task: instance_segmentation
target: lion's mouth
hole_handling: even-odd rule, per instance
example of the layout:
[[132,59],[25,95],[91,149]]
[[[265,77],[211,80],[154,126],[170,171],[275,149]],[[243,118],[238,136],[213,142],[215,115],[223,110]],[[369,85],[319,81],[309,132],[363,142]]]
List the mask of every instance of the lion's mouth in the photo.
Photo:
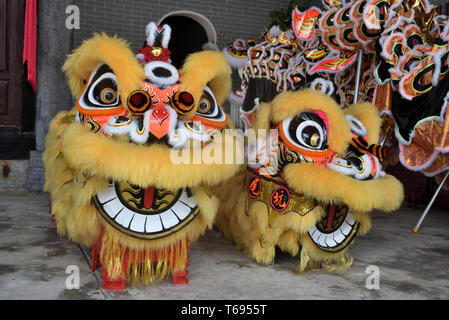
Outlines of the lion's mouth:
[[310,239],[320,248],[325,251],[332,252],[338,252],[347,247],[354,238],[358,231],[359,225],[353,218],[352,211],[346,206],[342,205],[338,206],[333,203],[327,207],[327,214],[321,221],[317,223],[315,227],[308,231]]
[[129,236],[145,240],[152,240],[166,237],[179,230],[185,227],[197,217],[199,213],[199,208],[189,188],[181,189],[175,192],[151,187],[145,188],[141,188],[128,183],[123,183],[111,182],[107,188],[100,192],[93,198],[93,202],[101,216],[107,223],[119,231]]

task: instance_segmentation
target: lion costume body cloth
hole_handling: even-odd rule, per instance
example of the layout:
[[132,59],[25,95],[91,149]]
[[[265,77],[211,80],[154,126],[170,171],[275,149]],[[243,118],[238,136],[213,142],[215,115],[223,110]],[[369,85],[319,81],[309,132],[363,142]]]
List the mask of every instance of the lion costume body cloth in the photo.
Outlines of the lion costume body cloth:
[[[231,70],[225,58],[220,52],[202,51],[190,54],[179,71],[168,62],[157,60],[143,65],[139,63],[125,41],[97,33],[93,38],[85,42],[69,56],[63,68],[76,101],[76,108],[58,113],[51,122],[44,155],[46,174],[45,190],[51,194],[52,210],[59,232],[74,241],[96,249],[99,261],[103,268],[103,282],[116,279],[147,284],[170,275],[185,283],[189,241],[194,241],[212,225],[218,208],[218,199],[208,192],[209,188],[233,176],[239,170],[239,165],[174,163],[172,157],[186,150],[193,150],[194,140],[200,144],[200,153],[212,154],[219,148],[223,155],[231,151],[235,154],[242,152],[243,146],[233,137],[233,145],[212,138],[228,125],[228,119],[220,106],[231,88]],[[166,26],[153,30],[166,46],[165,32],[170,27]],[[154,46],[154,55],[163,50]]]
[[[216,223],[223,233],[251,258],[262,264],[273,264],[276,246],[292,255],[300,255],[300,262],[296,271],[301,273],[309,269],[321,266],[328,270],[351,265],[353,260],[347,249],[354,238],[367,233],[372,225],[369,212],[375,209],[393,211],[399,207],[403,199],[403,185],[395,178],[382,171],[379,159],[382,159],[382,147],[377,145],[381,122],[377,110],[372,104],[362,103],[342,110],[333,99],[319,92],[308,90],[281,93],[270,102],[260,105],[252,128],[259,131],[259,138],[249,155],[249,165],[246,171],[221,188],[220,194],[227,197],[227,201],[222,201]],[[261,133],[266,138],[260,138]]]

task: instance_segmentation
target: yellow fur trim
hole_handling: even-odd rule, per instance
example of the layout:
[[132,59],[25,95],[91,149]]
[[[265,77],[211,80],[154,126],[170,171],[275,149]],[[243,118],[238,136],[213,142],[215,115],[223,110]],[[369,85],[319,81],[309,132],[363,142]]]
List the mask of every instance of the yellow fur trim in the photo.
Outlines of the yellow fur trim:
[[107,185],[107,181],[99,177],[91,178],[78,171],[73,168],[69,167],[61,151],[61,138],[67,128],[74,120],[75,110],[59,112],[50,123],[49,133],[46,139],[46,148],[43,155],[46,179],[44,190],[49,192],[52,200],[52,214],[54,214],[57,225],[58,232],[63,235],[67,235],[69,239],[89,246],[97,241],[100,232],[101,226],[97,218],[96,210],[90,204],[91,197]]
[[109,184],[108,180],[100,177],[86,177],[82,172],[75,178],[75,182],[73,185],[73,201],[74,205],[79,206],[83,206],[89,204],[92,198],[92,196],[103,190],[107,188]]
[[220,227],[220,228],[225,235],[225,237],[232,240],[232,236],[231,234],[232,230],[230,227],[230,221],[233,217],[238,215],[237,213],[234,215],[231,213],[238,208],[243,210],[243,206],[238,207],[237,205],[238,203],[242,204],[244,200],[240,200],[240,198],[245,196],[243,188],[244,171],[241,171],[233,177],[222,184],[216,187],[215,186],[214,195],[219,199],[219,206],[216,219],[215,220],[215,224]]
[[378,143],[380,133],[381,123],[381,119],[378,112],[377,108],[373,104],[366,102],[353,105],[349,108],[343,110],[344,114],[349,114],[353,116],[362,122],[367,130],[367,140],[368,144],[373,144]]
[[85,86],[82,81],[87,82],[91,74],[100,63],[107,64],[115,73],[122,101],[123,103],[131,92],[141,87],[142,82],[145,77],[143,68],[135,58],[133,53],[130,49],[128,43],[116,37],[109,37],[104,33],[99,34],[94,34],[93,38],[86,41],[70,55],[63,66],[63,70],[66,74],[68,78],[68,82],[73,95],[77,100],[81,95]]
[[[148,146],[137,145],[118,141],[101,135],[94,134],[80,124],[75,123],[68,126],[62,138],[63,142],[62,151],[65,158],[72,168],[76,168],[93,176],[99,176],[112,179],[119,182],[126,181],[144,188],[150,185],[171,190],[177,190],[184,187],[194,187],[203,184],[215,185],[233,176],[239,169],[240,164],[185,164],[181,163],[176,165],[172,162],[170,155],[171,149],[165,146],[156,144]],[[222,161],[225,162],[226,153],[241,154],[243,148],[238,138],[230,137],[233,143],[224,143],[216,146],[217,149],[222,148]],[[212,143],[201,150],[210,153],[216,144]]]
[[295,213],[291,212],[284,215],[280,216],[275,220],[273,224],[273,228],[278,228],[283,231],[290,229],[299,233],[303,233],[313,228],[316,224],[325,214],[324,210],[321,206],[317,205],[313,210],[304,216],[301,216]]
[[349,267],[353,264],[353,259],[347,248],[337,253],[328,253],[318,249],[310,238],[308,234],[303,234],[300,239],[301,247],[301,253],[300,262],[295,271],[300,274],[304,272],[312,269],[321,267],[328,272],[332,272],[344,267]]
[[[267,239],[263,239],[260,230],[267,230],[263,223],[264,219],[264,215],[254,215],[250,216],[245,213],[245,193],[246,189],[243,185],[243,179],[244,173],[242,172],[217,189],[215,193],[220,199],[220,206],[215,223],[229,240],[234,241],[238,249],[243,251],[248,257],[255,260],[259,263],[265,264],[269,264],[273,262],[275,251],[273,245],[264,245],[264,241],[268,241]],[[258,208],[266,211],[262,203],[254,203],[253,210],[257,212]],[[265,223],[268,223],[268,219],[265,219]]]
[[232,86],[231,77],[232,70],[223,53],[216,51],[205,50],[200,52],[194,53],[188,56],[180,72],[181,74],[181,91],[188,91],[193,95],[196,107],[184,117],[187,119],[195,115],[197,108],[205,87],[209,85],[217,100],[218,104],[222,104],[225,99],[227,98]]
[[[164,278],[184,269],[187,261],[187,240],[193,242],[197,240],[199,236],[203,235],[209,223],[208,219],[215,215],[213,203],[207,203],[207,199],[200,199],[199,204],[205,211],[203,216],[203,212],[187,226],[166,238],[149,241],[144,241],[127,236],[102,221],[104,232],[102,239],[100,256],[102,260],[102,264],[106,269],[110,278],[125,277],[130,283],[142,283],[147,285],[152,283],[156,280]],[[122,268],[125,263],[126,269]],[[201,192],[197,190],[196,193]]]
[[205,220],[209,228],[212,228],[217,212],[219,204],[219,200],[214,196],[209,194],[202,188],[193,188],[192,192],[197,203],[200,209],[201,213]]
[[287,252],[293,256],[295,256],[299,253],[300,247],[299,242],[300,234],[292,230],[288,230],[281,234],[279,238],[278,245],[281,250]]
[[94,206],[88,205],[81,207],[72,206],[71,208],[63,208],[67,211],[66,220],[67,234],[70,240],[75,241],[73,242],[81,243],[89,247],[98,240],[98,237],[101,232],[101,225],[97,215]]
[[[45,172],[46,180],[44,187],[44,191],[48,191],[52,190],[57,186],[53,185],[58,183],[52,178],[64,173],[70,174],[72,173],[66,172],[65,167],[61,168],[61,161],[59,161],[60,155],[60,150],[61,134],[65,131],[65,126],[61,125],[56,127],[56,121],[63,118],[73,116],[75,115],[75,111],[60,111],[54,118],[50,123],[49,128],[49,132],[46,138],[45,143],[45,150],[43,154],[43,160],[45,168]],[[65,180],[68,181],[69,179]]]
[[328,203],[332,201],[344,203],[352,209],[358,211],[370,211],[374,209],[378,209],[386,211],[393,211],[399,208],[403,200],[403,186],[397,179],[390,175],[372,180],[364,181],[360,181],[353,178],[314,164],[304,163],[286,165],[284,169],[285,179],[288,185],[297,192],[324,202]]
[[353,215],[354,221],[359,222],[359,227],[357,235],[362,236],[366,234],[371,228],[371,218],[369,213],[365,212],[353,212]]
[[318,110],[323,111],[326,115],[329,128],[328,137],[328,144],[331,150],[338,153],[345,153],[351,138],[350,132],[350,127],[348,122],[340,108],[334,100],[323,93],[309,89],[295,92],[285,92],[278,95],[270,104],[271,113],[270,118],[273,123],[278,123],[287,118],[297,115],[303,111],[312,110]]

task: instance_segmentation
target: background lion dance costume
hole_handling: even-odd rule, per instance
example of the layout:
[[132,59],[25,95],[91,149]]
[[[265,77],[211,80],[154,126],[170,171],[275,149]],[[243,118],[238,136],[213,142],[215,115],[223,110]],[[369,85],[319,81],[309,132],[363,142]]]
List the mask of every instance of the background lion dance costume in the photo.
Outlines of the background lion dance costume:
[[[250,126],[257,110],[256,97],[261,102],[270,102],[278,92],[314,87],[333,97],[342,108],[360,101],[372,102],[377,107],[382,120],[381,140],[384,146],[395,150],[386,162],[393,163],[399,161],[406,168],[440,180],[449,169],[449,123],[448,100],[449,86],[448,79],[449,62],[449,18],[445,15],[439,15],[434,7],[426,0],[383,0],[333,1],[323,0],[323,9],[313,7],[302,12],[297,9],[293,10],[290,29],[286,31],[274,28],[264,36],[263,42],[239,39],[230,43],[225,52],[233,66],[242,70],[242,87],[230,96],[242,106],[241,112],[245,126]],[[360,85],[358,92],[359,101],[354,101],[358,53],[363,55]]]
[[127,283],[150,284],[157,280],[171,275],[175,284],[187,284],[189,242],[195,241],[214,221],[218,206],[218,199],[210,193],[209,188],[233,176],[238,170],[238,165],[173,164],[170,153],[193,149],[192,141],[197,141],[200,146],[199,152],[211,153],[211,148],[219,148],[223,154],[230,152],[242,152],[243,145],[222,143],[213,139],[229,122],[220,105],[227,96],[231,87],[231,69],[222,52],[206,50],[190,54],[179,71],[170,63],[169,43],[171,32],[170,26],[150,23],[147,28],[146,46],[135,56],[125,41],[101,33],[86,41],[69,56],[63,68],[76,101],[75,109],[58,113],[51,123],[44,156],[46,172],[46,190],[50,192],[52,201],[52,212],[57,223],[58,232],[66,235],[72,240],[93,248],[93,265],[103,266],[103,287],[110,289],[123,289]]

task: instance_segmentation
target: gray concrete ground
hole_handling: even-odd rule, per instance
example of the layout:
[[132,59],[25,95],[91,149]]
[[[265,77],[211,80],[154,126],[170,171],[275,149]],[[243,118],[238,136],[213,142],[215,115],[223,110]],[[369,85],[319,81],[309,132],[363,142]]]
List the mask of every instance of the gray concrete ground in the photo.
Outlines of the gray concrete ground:
[[[51,221],[48,212],[49,197],[45,194],[21,193],[0,193],[0,299],[199,299],[290,299],[449,299],[449,211],[434,208],[425,219],[419,234],[411,232],[421,213],[420,210],[402,209],[394,213],[374,213],[371,233],[355,241],[351,251],[355,259],[352,267],[331,273],[320,270],[314,270],[298,276],[293,271],[299,259],[279,253],[273,266],[261,266],[248,259],[216,230],[208,231],[206,235],[193,245],[191,251],[189,284],[185,286],[173,286],[170,281],[161,281],[148,288],[128,288],[122,291],[105,291],[100,286],[101,272],[90,272],[85,249],[57,235],[55,223]],[[66,269],[71,264],[80,268],[80,289],[66,290]],[[380,288],[372,290],[366,288],[367,268],[372,265],[378,266],[380,274]]]
[[27,179],[29,171],[29,160],[0,160],[0,192],[12,191],[16,191],[27,192]]

